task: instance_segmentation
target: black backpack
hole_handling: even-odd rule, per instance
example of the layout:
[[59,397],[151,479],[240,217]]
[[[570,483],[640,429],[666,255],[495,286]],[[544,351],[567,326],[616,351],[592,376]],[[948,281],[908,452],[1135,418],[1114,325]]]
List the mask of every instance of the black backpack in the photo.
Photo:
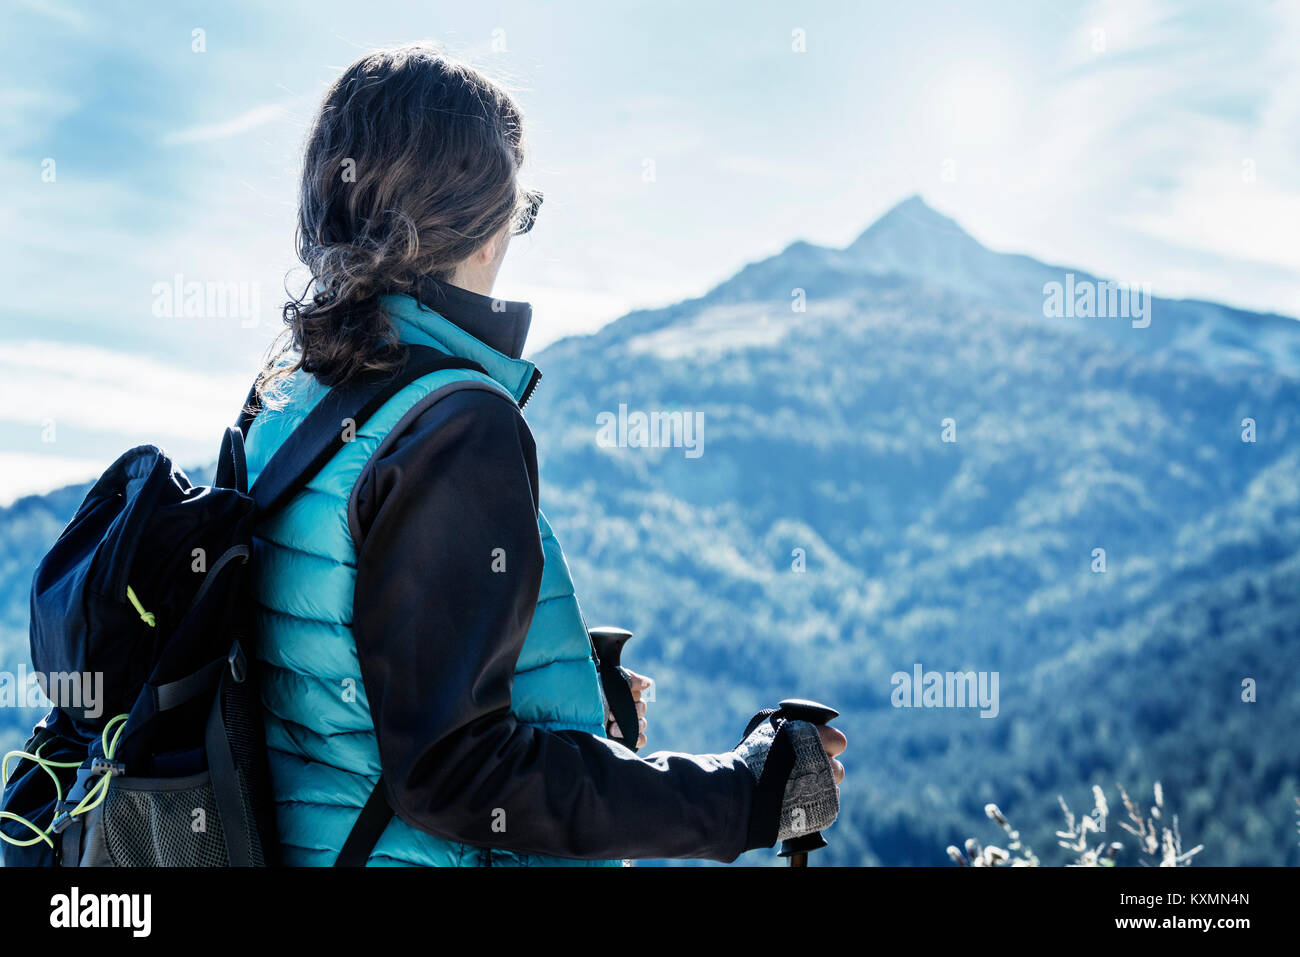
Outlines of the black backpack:
[[5,866],[273,866],[276,838],[255,670],[248,645],[253,622],[254,525],[292,499],[343,446],[347,419],[359,426],[404,386],[439,369],[483,367],[429,347],[409,345],[407,361],[394,376],[365,375],[328,391],[272,457],[249,491],[243,444],[258,407],[252,391],[236,426],[226,430],[211,486],[194,486],[162,449],[148,444],[126,451],[97,481],[36,571],[31,588],[31,661],[53,706],[21,750],[4,756],[0,840]]

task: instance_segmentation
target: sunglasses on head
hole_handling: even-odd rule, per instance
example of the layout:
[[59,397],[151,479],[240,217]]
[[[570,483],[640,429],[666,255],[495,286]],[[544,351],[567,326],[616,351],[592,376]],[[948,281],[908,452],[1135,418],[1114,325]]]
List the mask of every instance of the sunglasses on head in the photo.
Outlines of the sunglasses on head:
[[525,234],[530,231],[534,224],[543,200],[543,192],[536,190],[525,190],[524,195],[524,203],[515,213],[511,228],[511,235],[517,236]]

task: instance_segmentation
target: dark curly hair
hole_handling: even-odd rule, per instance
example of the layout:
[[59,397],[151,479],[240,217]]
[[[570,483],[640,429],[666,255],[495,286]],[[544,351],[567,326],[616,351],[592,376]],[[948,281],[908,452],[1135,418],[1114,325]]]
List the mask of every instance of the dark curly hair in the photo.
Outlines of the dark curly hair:
[[331,387],[367,370],[387,371],[401,365],[405,353],[377,297],[390,292],[410,292],[424,275],[447,279],[458,265],[526,210],[529,195],[518,186],[517,173],[524,160],[522,115],[507,91],[477,71],[421,45],[373,52],[354,63],[329,87],[306,143],[298,212],[298,255],[313,277],[302,294],[282,307],[286,328],[272,345],[257,385],[263,405],[277,405],[275,383],[301,368]]

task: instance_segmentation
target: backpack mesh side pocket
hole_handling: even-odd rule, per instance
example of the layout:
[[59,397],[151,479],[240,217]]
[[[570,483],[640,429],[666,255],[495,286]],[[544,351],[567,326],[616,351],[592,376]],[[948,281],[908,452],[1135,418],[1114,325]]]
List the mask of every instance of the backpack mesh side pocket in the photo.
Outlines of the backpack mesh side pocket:
[[223,833],[209,775],[205,772],[193,776],[166,779],[119,777],[111,782],[103,802],[87,815],[83,866],[164,867],[208,867],[229,865]]

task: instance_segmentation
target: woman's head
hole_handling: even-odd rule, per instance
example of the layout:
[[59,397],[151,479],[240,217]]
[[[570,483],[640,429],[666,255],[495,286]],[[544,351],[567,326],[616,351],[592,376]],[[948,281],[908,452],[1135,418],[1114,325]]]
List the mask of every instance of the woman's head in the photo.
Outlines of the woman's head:
[[392,368],[402,359],[395,332],[376,301],[379,294],[410,291],[424,275],[447,279],[464,274],[490,287],[510,236],[526,218],[534,196],[520,189],[516,177],[524,158],[521,112],[504,89],[468,66],[418,46],[373,52],[353,64],[330,86],[311,129],[305,151],[298,214],[298,254],[313,276],[305,295],[285,305],[281,355],[297,350],[298,361],[283,367],[281,375],[300,367],[332,385],[364,370]]

